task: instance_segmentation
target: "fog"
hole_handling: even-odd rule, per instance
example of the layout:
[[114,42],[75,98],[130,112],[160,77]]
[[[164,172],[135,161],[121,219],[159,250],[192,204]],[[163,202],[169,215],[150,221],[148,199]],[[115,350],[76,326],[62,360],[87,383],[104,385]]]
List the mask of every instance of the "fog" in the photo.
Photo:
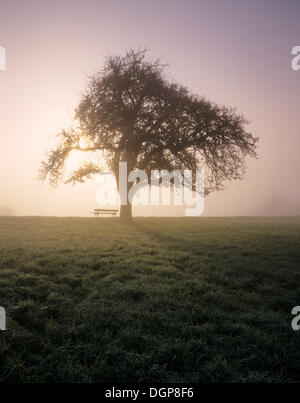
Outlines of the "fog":
[[[300,197],[299,182],[300,162],[298,154],[300,147],[299,108],[300,94],[300,71],[292,70],[292,48],[300,43],[300,3],[295,1],[220,1],[178,0],[155,1],[57,1],[53,2],[1,0],[0,27],[0,45],[6,49],[6,71],[0,71],[0,215],[27,215],[90,216],[93,209],[97,207],[96,195],[100,185],[95,181],[78,185],[62,185],[55,190],[37,180],[41,160],[54,135],[72,122],[73,112],[87,83],[88,75],[100,70],[106,54],[123,54],[128,48],[149,47],[149,57],[161,57],[164,62],[169,63],[169,76],[188,87],[192,92],[207,96],[211,101],[235,107],[251,121],[248,128],[260,140],[257,159],[247,161],[248,169],[243,181],[226,183],[224,191],[212,194],[205,201],[204,216],[277,215],[300,215]],[[134,215],[158,215],[177,216],[184,215],[184,208],[172,207],[134,207]]]

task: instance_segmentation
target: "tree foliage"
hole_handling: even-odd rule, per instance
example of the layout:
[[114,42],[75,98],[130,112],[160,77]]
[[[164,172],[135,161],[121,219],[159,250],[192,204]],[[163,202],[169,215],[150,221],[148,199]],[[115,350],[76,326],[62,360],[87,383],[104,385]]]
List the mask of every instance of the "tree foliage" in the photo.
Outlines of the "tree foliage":
[[[256,157],[257,138],[246,130],[247,120],[230,107],[219,106],[198,95],[190,93],[187,88],[168,79],[165,73],[165,66],[158,60],[148,60],[146,50],[130,51],[124,56],[112,56],[108,57],[101,71],[90,77],[88,87],[75,113],[76,127],[61,131],[59,144],[48,154],[46,160],[42,163],[41,178],[55,185],[63,178],[68,157],[73,150],[102,152],[108,168],[114,172],[118,183],[118,169],[120,161],[127,161],[129,170],[138,169],[145,170],[148,175],[152,169],[181,170],[190,170],[205,169],[205,193],[223,189],[224,182],[243,178],[245,171],[245,158],[249,156]],[[89,161],[87,164],[71,174],[64,182],[82,181],[101,171],[101,167]],[[80,146],[83,137],[86,141],[87,147]]]

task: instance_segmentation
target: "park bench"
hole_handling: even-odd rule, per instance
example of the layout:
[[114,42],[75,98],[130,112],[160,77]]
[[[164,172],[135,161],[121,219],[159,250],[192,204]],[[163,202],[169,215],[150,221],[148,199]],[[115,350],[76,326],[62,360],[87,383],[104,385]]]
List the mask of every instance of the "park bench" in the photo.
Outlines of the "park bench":
[[93,217],[98,217],[103,214],[105,215],[106,214],[113,216],[117,216],[116,215],[118,211],[117,209],[93,209],[95,210],[91,213],[95,216]]

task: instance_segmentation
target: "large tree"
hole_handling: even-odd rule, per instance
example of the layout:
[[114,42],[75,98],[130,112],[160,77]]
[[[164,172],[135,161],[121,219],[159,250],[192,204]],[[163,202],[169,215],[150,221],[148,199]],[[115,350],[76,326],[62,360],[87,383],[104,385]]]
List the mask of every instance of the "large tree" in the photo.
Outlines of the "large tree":
[[[70,153],[75,150],[90,152],[102,152],[108,168],[114,172],[119,190],[119,162],[127,162],[129,171],[136,169],[144,170],[149,176],[151,170],[155,169],[172,171],[205,169],[205,194],[222,189],[225,181],[243,178],[245,171],[245,156],[256,156],[256,147],[258,139],[253,137],[245,128],[247,122],[243,116],[237,113],[235,109],[217,105],[200,96],[191,93],[184,87],[166,78],[164,65],[158,60],[148,60],[146,50],[130,51],[124,56],[111,56],[106,59],[103,69],[89,79],[88,88],[75,112],[75,126],[60,132],[58,145],[47,154],[46,160],[42,163],[41,178],[48,181],[53,185],[57,185],[60,181],[69,182],[83,182],[94,174],[101,173],[101,167],[94,163],[88,162],[65,179],[65,169]],[[132,214],[131,204],[121,206],[120,217],[129,220]],[[84,138],[86,146],[81,145]]]

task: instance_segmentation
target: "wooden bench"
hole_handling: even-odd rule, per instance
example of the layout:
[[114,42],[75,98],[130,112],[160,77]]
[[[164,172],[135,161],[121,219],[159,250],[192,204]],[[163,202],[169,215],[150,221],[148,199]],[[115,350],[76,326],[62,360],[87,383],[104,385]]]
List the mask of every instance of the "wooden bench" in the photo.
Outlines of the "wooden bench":
[[93,217],[98,217],[102,215],[100,214],[102,214],[106,215],[104,214],[110,215],[115,217],[118,211],[117,209],[93,209],[95,210],[91,213],[95,216]]

